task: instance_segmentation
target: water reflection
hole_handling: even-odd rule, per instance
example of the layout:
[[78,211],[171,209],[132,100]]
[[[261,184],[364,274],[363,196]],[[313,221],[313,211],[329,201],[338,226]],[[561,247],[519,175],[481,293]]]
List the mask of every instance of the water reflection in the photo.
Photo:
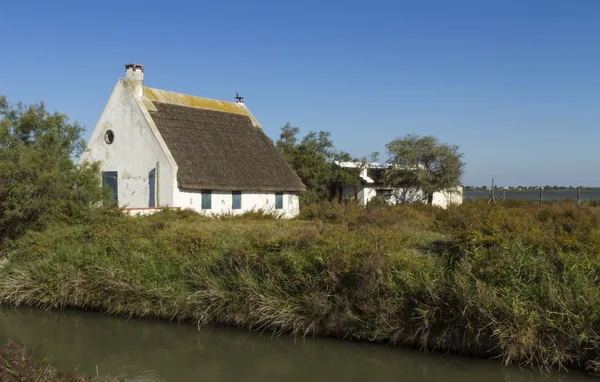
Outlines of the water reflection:
[[200,330],[194,325],[108,317],[97,313],[73,311],[55,311],[49,312],[28,308],[18,309],[0,308],[0,343],[10,338],[18,339],[32,346],[42,345],[43,353],[53,358],[53,365],[65,369],[78,369],[89,374],[95,374],[96,365],[101,373],[123,377],[130,381],[302,381],[451,381],[482,380],[487,382],[504,381],[590,381],[595,379],[579,372],[544,375],[536,372],[500,367],[499,362],[422,353],[417,351],[332,339],[295,339],[287,336],[273,337],[268,333],[259,334],[238,329],[216,328],[204,328]]

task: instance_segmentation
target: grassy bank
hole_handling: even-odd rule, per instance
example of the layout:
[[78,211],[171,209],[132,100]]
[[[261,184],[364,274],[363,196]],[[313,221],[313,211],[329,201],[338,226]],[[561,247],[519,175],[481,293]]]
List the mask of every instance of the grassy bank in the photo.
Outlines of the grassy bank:
[[12,341],[0,348],[0,381],[7,382],[20,382],[25,381],[48,382],[100,382],[119,381],[115,379],[108,379],[97,377],[90,377],[72,372],[66,373],[59,371],[51,365],[51,360],[41,360],[37,352],[26,348],[23,344]]
[[126,218],[110,213],[98,213],[89,224],[75,226],[57,225],[40,233],[31,233],[6,246],[10,261],[0,269],[0,303],[97,309],[111,313],[191,321],[201,324],[227,324],[299,335],[324,335],[441,350],[470,356],[497,357],[504,362],[541,367],[583,367],[594,373],[600,369],[600,287],[600,215],[592,208],[537,206],[521,202],[493,208],[482,203],[469,203],[446,211],[424,206],[405,206],[362,210],[352,206],[323,205],[304,208],[300,220],[284,221],[257,214],[240,218],[208,219],[189,212],[169,212],[141,218]]

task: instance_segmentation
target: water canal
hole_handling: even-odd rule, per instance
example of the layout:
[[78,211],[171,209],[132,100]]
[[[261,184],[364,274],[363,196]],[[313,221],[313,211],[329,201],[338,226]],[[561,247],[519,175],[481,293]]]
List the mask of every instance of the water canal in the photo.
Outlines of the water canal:
[[270,333],[259,333],[230,328],[198,328],[193,325],[105,316],[99,313],[70,310],[62,311],[46,311],[29,308],[14,309],[0,306],[0,342],[4,343],[10,338],[19,340],[30,346],[42,346],[41,353],[52,359],[52,365],[65,370],[77,369],[90,375],[95,375],[97,366],[100,375],[118,376],[128,381],[262,381],[310,382],[325,381],[409,381],[432,382],[483,381],[487,382],[506,381],[516,382],[527,381],[562,381],[569,382],[598,380],[580,371],[543,374],[538,371],[502,367],[498,361],[473,359],[365,343],[323,338],[296,339],[286,336],[273,337]]
[[[497,189],[495,192],[495,197],[497,201],[501,201],[504,197],[507,200],[529,200],[538,201],[540,197],[540,193],[539,190],[505,190]],[[566,203],[570,200],[573,204],[577,199],[577,189],[560,189],[558,190],[548,189],[543,191],[542,196],[543,201],[559,201]],[[486,200],[490,197],[491,190],[466,190],[464,193],[464,201],[481,199]],[[580,195],[582,201],[590,202],[593,201],[600,200],[600,190],[582,190]]]

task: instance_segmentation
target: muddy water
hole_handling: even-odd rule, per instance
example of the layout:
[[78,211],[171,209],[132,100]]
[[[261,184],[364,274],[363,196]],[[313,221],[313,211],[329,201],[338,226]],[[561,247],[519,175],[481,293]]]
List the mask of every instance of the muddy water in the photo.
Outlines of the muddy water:
[[194,325],[110,317],[98,313],[74,311],[44,311],[28,308],[14,309],[0,306],[0,343],[10,338],[20,340],[30,346],[42,346],[42,354],[51,358],[54,366],[67,370],[74,369],[93,375],[98,371],[100,375],[118,376],[130,381],[284,381],[288,382],[339,381],[418,381],[422,382],[443,381],[483,381],[487,382],[504,381],[591,381],[600,380],[579,372],[541,374],[535,371],[501,367],[500,362],[465,358],[389,347],[374,344],[327,339],[296,339],[286,336],[273,337],[270,333],[259,333],[238,329],[216,328],[198,328]]

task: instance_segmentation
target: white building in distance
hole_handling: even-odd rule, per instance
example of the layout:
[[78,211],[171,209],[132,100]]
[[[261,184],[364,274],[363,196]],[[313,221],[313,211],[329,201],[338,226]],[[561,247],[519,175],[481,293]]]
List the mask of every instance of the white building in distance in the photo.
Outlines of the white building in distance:
[[[377,163],[345,162],[339,162],[338,165],[343,168],[352,169],[359,171],[360,183],[353,185],[344,185],[338,190],[338,194],[341,199],[346,199],[355,200],[360,206],[365,206],[372,200],[378,198],[389,204],[411,203],[422,201],[426,201],[426,196],[422,190],[414,188],[391,188],[383,183],[383,174],[389,166]],[[446,208],[451,204],[462,204],[463,200],[463,190],[462,185],[454,188],[433,193],[432,205]]]
[[299,213],[299,192],[304,191],[305,186],[279,153],[270,139],[239,97],[237,102],[226,102],[144,87],[144,66],[135,64],[128,64],[125,78],[119,79],[92,134],[81,161],[101,161],[103,183],[111,188],[114,202],[119,206],[137,213],[164,207],[188,208],[208,215],[237,214],[253,210],[276,212],[286,217],[293,217]]

